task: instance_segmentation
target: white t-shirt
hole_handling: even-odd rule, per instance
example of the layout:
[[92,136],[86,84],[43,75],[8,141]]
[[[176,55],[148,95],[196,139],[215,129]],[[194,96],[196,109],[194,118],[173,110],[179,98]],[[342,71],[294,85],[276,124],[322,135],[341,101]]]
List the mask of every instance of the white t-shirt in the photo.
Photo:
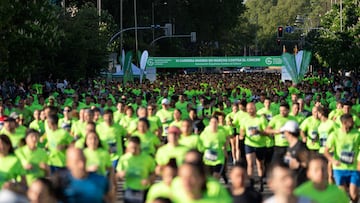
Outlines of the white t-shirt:
[[[275,198],[277,197],[273,196],[264,201],[264,203],[289,203],[287,202],[282,202]],[[311,203],[313,202],[309,199],[305,197],[298,197],[297,203]]]

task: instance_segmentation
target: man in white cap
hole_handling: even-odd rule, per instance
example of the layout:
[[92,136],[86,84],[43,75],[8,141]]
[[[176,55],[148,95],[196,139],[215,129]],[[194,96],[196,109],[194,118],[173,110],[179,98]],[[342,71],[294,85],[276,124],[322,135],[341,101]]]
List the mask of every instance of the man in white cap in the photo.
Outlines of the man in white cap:
[[299,140],[300,131],[299,126],[297,122],[292,120],[288,120],[285,124],[280,130],[280,131],[285,137],[289,144],[287,151],[284,158],[284,161],[289,167],[291,169],[295,172],[296,176],[297,185],[301,184],[307,180],[306,173],[307,165],[309,157],[309,152],[305,144]]
[[165,142],[166,142],[166,137],[168,133],[168,129],[169,125],[173,120],[173,112],[174,111],[170,110],[170,102],[167,98],[163,98],[161,102],[162,108],[155,114],[160,118],[162,125],[163,129],[162,133],[162,137]]

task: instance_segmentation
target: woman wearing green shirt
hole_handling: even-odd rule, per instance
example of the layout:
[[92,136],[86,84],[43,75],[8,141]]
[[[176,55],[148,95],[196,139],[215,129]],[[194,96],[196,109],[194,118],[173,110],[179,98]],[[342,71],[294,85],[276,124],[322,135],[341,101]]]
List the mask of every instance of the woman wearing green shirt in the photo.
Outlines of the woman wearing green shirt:
[[21,147],[15,151],[16,156],[19,158],[23,167],[26,171],[26,178],[27,182],[29,185],[37,179],[37,178],[44,177],[50,173],[50,170],[48,164],[47,166],[48,157],[46,152],[44,149],[37,147],[39,138],[40,135],[38,131],[34,129],[28,129],[26,133],[26,135],[25,139],[26,145],[22,147]]
[[155,184],[151,186],[147,195],[146,203],[152,203],[157,197],[171,198],[171,186],[172,180],[176,177],[177,173],[177,167],[176,160],[174,159],[170,159],[169,164],[165,165],[161,172],[162,181]]
[[100,141],[99,136],[96,132],[97,131],[91,131],[87,133],[85,140],[84,149],[83,151],[87,161],[86,163],[86,167],[88,172],[95,172],[101,175],[105,176],[109,173],[111,178],[112,174],[112,163],[111,161],[109,152],[105,149]]
[[17,180],[18,177],[21,177],[21,182],[24,186],[26,185],[26,181],[24,176],[25,172],[19,160],[14,154],[14,150],[12,146],[11,142],[8,136],[1,133],[0,138],[0,188],[2,188],[3,184],[9,181]]

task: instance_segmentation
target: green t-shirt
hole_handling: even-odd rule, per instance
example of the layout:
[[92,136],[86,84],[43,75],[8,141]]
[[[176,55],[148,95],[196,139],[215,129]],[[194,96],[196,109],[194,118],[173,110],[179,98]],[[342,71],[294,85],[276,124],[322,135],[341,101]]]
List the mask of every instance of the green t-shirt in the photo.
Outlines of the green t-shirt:
[[40,120],[36,121],[38,120],[35,120],[31,122],[29,126],[29,128],[35,129],[35,130],[39,131],[40,135],[43,135],[45,132],[45,126],[44,121]]
[[262,147],[266,147],[267,137],[266,135],[263,135],[259,133],[252,134],[251,130],[254,130],[258,132],[260,131],[264,131],[268,124],[266,119],[262,116],[257,116],[253,117],[249,116],[248,117],[245,122],[243,122],[240,127],[245,133],[245,144],[252,147],[256,147],[258,148]]
[[132,136],[137,136],[140,138],[141,144],[141,151],[144,153],[152,155],[155,155],[156,149],[156,147],[160,145],[161,143],[160,139],[154,134],[149,131],[144,134],[141,133],[137,131],[133,133]]
[[188,202],[203,202],[205,203],[209,201],[207,200],[213,200],[209,202],[214,202],[229,203],[233,202],[231,197],[229,193],[225,187],[217,180],[211,177],[208,177],[206,181],[206,190],[203,195],[203,198],[199,200],[195,201],[186,196],[186,192],[182,185],[181,180],[178,176],[172,181],[171,188],[172,194],[172,198],[173,202],[177,203]]
[[[354,125],[357,129],[358,128],[360,127],[360,121],[359,117],[353,114],[353,117]],[[340,116],[344,114],[342,113],[337,117],[335,122],[340,126],[342,125],[340,118],[342,117]]]
[[241,124],[242,122],[243,124],[243,119],[244,121],[247,117],[249,115],[245,112],[240,110],[240,111],[237,112],[234,116],[233,125],[238,128],[238,132],[239,132],[239,128]]
[[20,160],[14,155],[10,154],[4,157],[0,157],[0,187],[1,189],[4,183],[13,179],[17,179],[17,177],[24,175],[26,173],[22,166]]
[[157,130],[162,127],[162,124],[160,118],[157,116],[148,116],[147,120],[148,119],[150,123],[150,131],[154,133]]
[[[275,130],[279,130],[280,128],[284,126],[287,121],[292,120],[296,121],[296,118],[292,116],[284,117],[281,115],[277,115],[272,118],[273,119],[269,122],[268,126]],[[275,144],[271,145],[271,143],[266,146],[272,146],[287,147],[288,146],[288,142],[283,134],[275,134],[274,137],[274,143]]]
[[296,120],[296,122],[300,125],[306,118],[304,115],[299,113],[298,113],[295,117],[293,113],[291,113],[288,115],[294,116]]
[[265,116],[265,117],[269,122],[275,114],[270,110],[272,109],[266,109],[265,107],[263,108],[262,108],[257,111],[257,115],[261,116]]
[[0,131],[1,134],[5,134],[6,135],[10,138],[12,145],[14,148],[18,147],[19,143],[21,140],[21,139],[25,138],[26,129],[28,129],[24,126],[21,125],[16,128],[14,133],[12,133],[8,131],[4,128]]
[[201,133],[200,138],[199,150],[204,153],[204,157],[203,157],[205,165],[213,166],[221,164],[224,164],[225,160],[225,156],[224,151],[227,138],[226,132],[224,130],[218,129],[218,131],[216,132],[212,132],[209,130],[205,130]]
[[264,108],[264,104],[263,103],[259,101],[260,102],[255,103],[256,110],[257,108],[258,110]]
[[326,146],[334,151],[334,159],[335,159],[341,162],[340,166],[337,166],[333,164],[333,169],[340,170],[353,170],[353,171],[357,170],[357,162],[358,162],[357,158],[359,153],[360,139],[360,133],[357,129],[353,129],[346,133],[340,128],[339,128],[332,132],[327,139]]
[[318,125],[319,141],[320,146],[319,153],[323,154],[325,149],[326,143],[329,136],[332,132],[338,128],[338,125],[333,121],[329,119],[328,118],[325,122],[321,122],[319,126]]
[[156,154],[155,159],[158,165],[166,165],[169,161],[171,158],[175,158],[178,166],[179,165],[180,166],[183,162],[184,157],[188,150],[188,148],[184,146],[180,145],[174,147],[168,144],[162,146],[157,150]]
[[44,170],[40,168],[39,164],[46,164],[48,160],[48,157],[46,152],[44,149],[38,148],[32,151],[29,147],[25,145],[15,151],[16,156],[18,157],[21,162],[23,166],[27,164],[31,164],[32,165],[32,169],[30,170],[26,170],[26,176],[27,184],[29,185],[38,178],[40,177],[44,177],[45,176],[45,172]]
[[156,117],[157,116],[159,117],[161,122],[162,122],[163,130],[163,134],[161,135],[166,136],[167,136],[167,130],[169,126],[169,125],[173,120],[173,111],[162,109],[160,110],[156,113]]
[[179,144],[180,144],[187,147],[189,149],[197,149],[199,146],[199,136],[194,134],[187,136],[185,136],[181,135],[179,140]]
[[135,121],[136,123],[138,118],[136,117],[132,117],[124,116],[120,121],[119,123],[123,128],[128,129],[131,125],[131,123]]
[[337,118],[341,116],[343,113],[342,109],[334,109],[334,110],[330,112],[328,118],[332,120],[337,120]]
[[73,121],[71,128],[71,130],[72,134],[78,138],[84,138],[85,136],[86,131],[86,127],[87,123],[83,121],[79,120],[74,122]]
[[118,111],[115,111],[113,114],[114,119],[114,123],[118,123],[119,124],[121,120],[125,115],[125,114]]
[[65,157],[66,157],[65,153],[65,149],[61,150],[58,149],[59,146],[66,146],[70,144],[73,140],[73,137],[65,130],[60,128],[54,131],[51,130],[47,131],[47,142],[49,151],[48,164],[48,165],[52,166],[61,167],[65,167]]
[[181,128],[183,120],[182,122],[182,120],[176,121],[175,120],[168,125],[170,126],[175,126],[179,128]]
[[187,108],[188,102],[184,101],[183,103],[179,101],[177,103],[176,101],[175,108],[176,108],[180,110],[182,114],[181,115],[181,119],[187,119],[189,115],[188,110],[187,112]]
[[306,143],[308,149],[313,150],[319,150],[320,148],[319,138],[318,127],[320,124],[320,120],[318,119],[316,119],[312,116],[307,118],[301,123],[300,128],[305,134],[306,138],[307,138]]
[[118,124],[114,123],[113,125],[109,126],[104,122],[103,122],[98,125],[97,124],[96,130],[102,143],[106,143],[109,148],[111,160],[117,160],[123,153],[123,148],[122,139],[127,136],[127,131],[123,127]]
[[85,148],[83,151],[87,161],[86,162],[86,167],[97,166],[97,173],[104,176],[107,174],[107,169],[111,167],[113,165],[112,164],[109,152],[106,150],[102,148],[99,148],[95,150],[92,150],[88,148]]
[[146,203],[152,203],[153,201],[154,200],[159,197],[167,198],[171,199],[171,186],[166,185],[164,182],[159,182],[154,184],[153,184],[150,188],[147,194],[146,201]]
[[294,194],[298,196],[301,196],[306,197],[313,201],[317,203],[347,203],[350,201],[346,193],[335,185],[329,184],[325,190],[321,191],[318,190],[314,188],[313,183],[310,181],[304,183],[297,188],[295,189]]
[[141,181],[148,178],[154,172],[155,168],[156,165],[154,160],[150,155],[143,153],[140,154],[135,156],[129,153],[127,153],[122,156],[121,156],[118,164],[116,170],[119,171],[124,171],[126,175],[125,174],[125,179],[124,188],[127,189],[140,190],[144,190],[148,188],[150,186],[145,186],[141,184]]

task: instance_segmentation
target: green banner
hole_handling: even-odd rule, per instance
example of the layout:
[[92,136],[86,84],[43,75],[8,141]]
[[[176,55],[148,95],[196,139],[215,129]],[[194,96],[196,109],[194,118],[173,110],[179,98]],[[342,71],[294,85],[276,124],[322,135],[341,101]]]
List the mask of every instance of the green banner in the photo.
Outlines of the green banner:
[[240,57],[242,56],[236,57],[237,56],[233,57],[149,57],[147,61],[147,67],[166,68],[185,68],[208,67],[256,67],[277,66],[283,66],[283,62],[281,56],[248,56]]

